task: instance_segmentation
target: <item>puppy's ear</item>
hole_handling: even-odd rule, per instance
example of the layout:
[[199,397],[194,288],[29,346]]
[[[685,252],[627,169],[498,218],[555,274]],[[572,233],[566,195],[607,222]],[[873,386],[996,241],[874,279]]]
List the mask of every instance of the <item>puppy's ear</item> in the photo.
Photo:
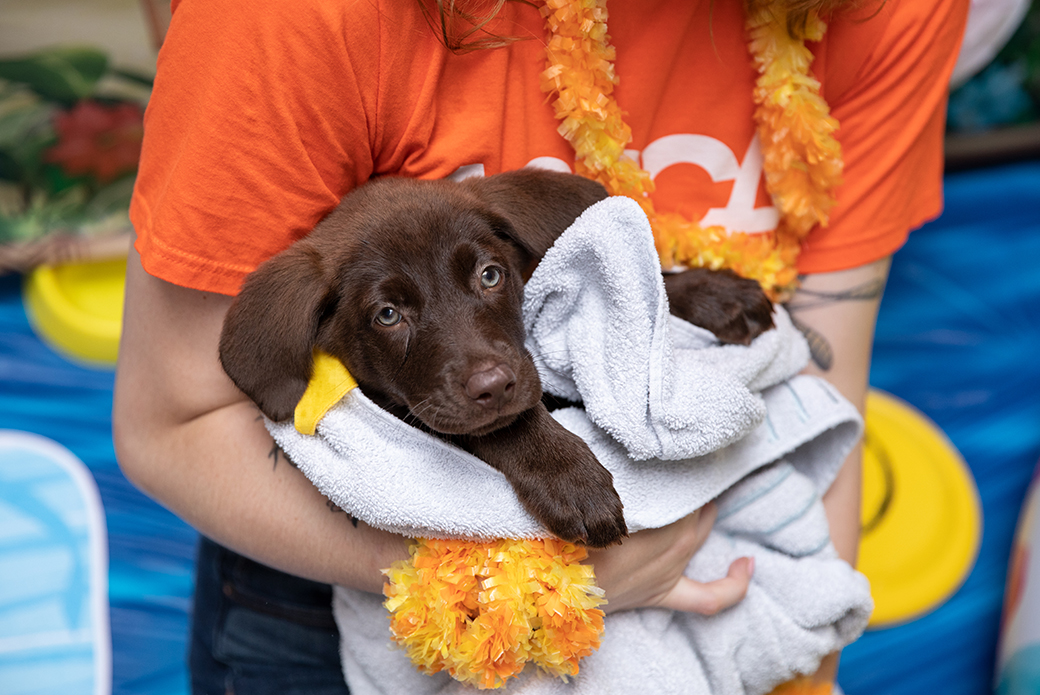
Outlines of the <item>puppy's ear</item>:
[[606,190],[598,183],[577,175],[531,168],[516,170],[482,178],[476,177],[466,179],[460,184],[473,192],[487,206],[510,223],[512,240],[538,261],[558,237],[587,208],[608,196]]
[[241,291],[232,303],[224,322],[219,349],[220,360],[225,371],[236,385],[257,404],[261,411],[274,421],[290,419],[311,377],[313,361],[312,352],[321,318],[334,301],[331,283],[323,273],[319,254],[310,246],[298,244],[265,262],[246,278]]

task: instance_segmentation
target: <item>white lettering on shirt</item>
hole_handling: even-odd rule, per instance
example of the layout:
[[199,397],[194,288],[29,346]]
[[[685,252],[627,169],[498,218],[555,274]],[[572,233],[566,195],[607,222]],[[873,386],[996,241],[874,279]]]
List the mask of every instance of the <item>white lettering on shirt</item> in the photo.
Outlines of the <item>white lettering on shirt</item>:
[[[705,170],[714,182],[734,181],[726,207],[709,209],[699,222],[703,226],[721,226],[730,232],[761,233],[773,230],[777,226],[779,217],[777,209],[771,205],[755,208],[757,192],[762,173],[762,155],[758,134],[754,135],[741,162],[725,143],[709,136],[694,134],[676,134],[662,137],[649,144],[643,151],[625,149],[625,154],[638,162],[654,179],[667,168],[679,164],[692,164]],[[525,166],[567,173],[571,173],[571,165],[556,157],[542,156],[533,159]]]

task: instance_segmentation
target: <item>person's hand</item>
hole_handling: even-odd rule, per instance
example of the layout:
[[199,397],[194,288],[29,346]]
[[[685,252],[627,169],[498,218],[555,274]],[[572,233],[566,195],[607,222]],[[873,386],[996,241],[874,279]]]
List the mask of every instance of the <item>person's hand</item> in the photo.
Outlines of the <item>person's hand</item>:
[[618,545],[589,551],[589,562],[593,565],[598,585],[604,589],[608,603],[603,607],[607,613],[641,607],[660,607],[681,611],[712,615],[739,602],[746,594],[754,568],[753,558],[746,557],[733,561],[725,577],[706,583],[693,581],[683,574],[691,558],[706,540],[717,515],[717,508],[712,502],[690,515],[665,527],[637,532]]

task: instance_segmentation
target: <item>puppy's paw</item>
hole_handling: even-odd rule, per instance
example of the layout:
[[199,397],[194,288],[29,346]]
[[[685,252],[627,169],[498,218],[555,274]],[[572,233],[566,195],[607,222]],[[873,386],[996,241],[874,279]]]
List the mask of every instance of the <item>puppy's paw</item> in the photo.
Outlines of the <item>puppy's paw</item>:
[[621,500],[613,486],[611,474],[600,463],[584,441],[553,419],[544,405],[540,402],[507,427],[485,435],[463,438],[459,442],[472,453],[505,474],[523,507],[550,531],[563,540],[585,543],[594,547],[602,547],[618,542],[627,535]]
[[695,268],[679,273],[664,276],[671,312],[675,315],[712,332],[723,343],[748,345],[755,337],[774,327],[772,315],[773,305],[757,282],[741,277],[729,270],[714,270]]
[[523,475],[513,482],[518,497],[527,510],[557,537],[572,542],[582,542],[592,547],[603,547],[619,542],[628,535],[621,500],[613,486],[612,475],[598,461],[583,440],[562,428],[552,447],[542,452],[543,466],[535,475]]

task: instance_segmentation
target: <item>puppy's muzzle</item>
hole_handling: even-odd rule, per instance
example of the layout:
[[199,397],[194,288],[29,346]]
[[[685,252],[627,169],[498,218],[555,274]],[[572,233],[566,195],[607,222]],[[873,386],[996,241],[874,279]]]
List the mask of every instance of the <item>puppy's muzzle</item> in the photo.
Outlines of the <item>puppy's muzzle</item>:
[[513,370],[507,364],[499,363],[489,368],[474,372],[465,383],[465,392],[468,397],[482,407],[491,410],[499,410],[512,401],[516,390],[517,379]]

